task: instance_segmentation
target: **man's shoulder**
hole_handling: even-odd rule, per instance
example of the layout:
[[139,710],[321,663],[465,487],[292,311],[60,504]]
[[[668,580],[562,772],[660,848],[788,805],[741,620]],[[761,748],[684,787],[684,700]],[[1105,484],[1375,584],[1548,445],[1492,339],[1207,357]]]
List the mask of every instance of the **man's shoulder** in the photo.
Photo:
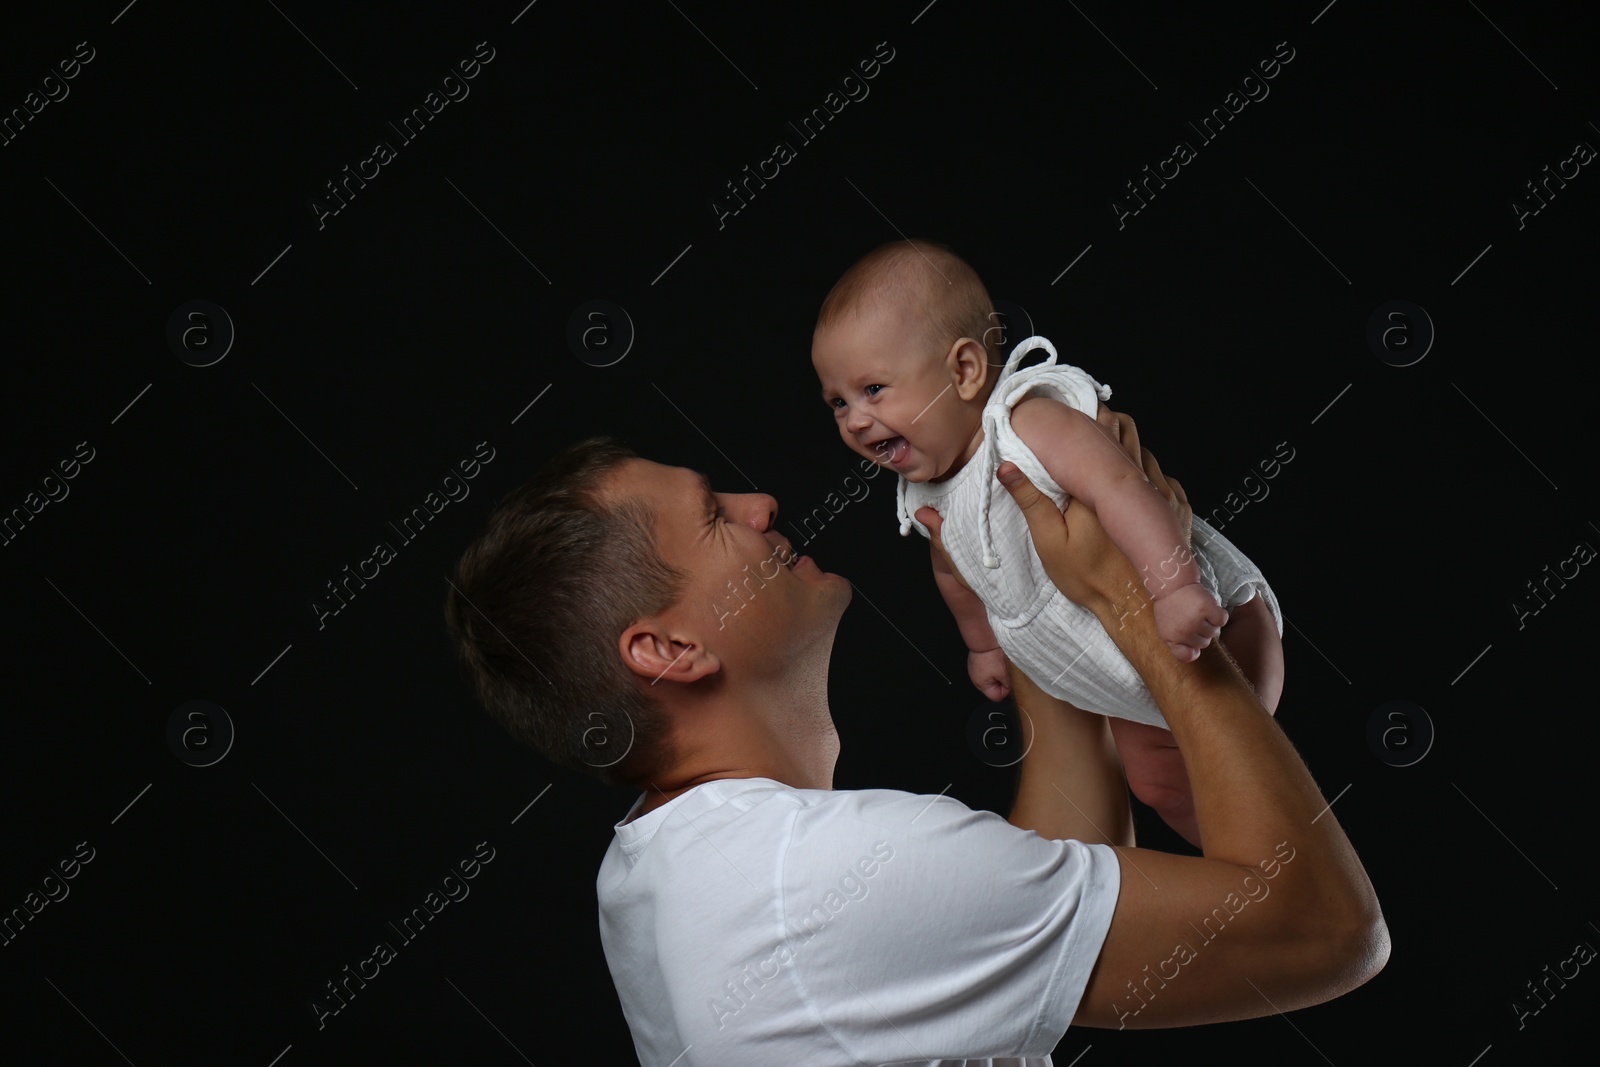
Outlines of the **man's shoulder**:
[[943,794],[920,794],[895,788],[819,789],[798,787],[766,777],[737,777],[717,779],[697,786],[663,807],[682,805],[685,811],[705,811],[717,807],[728,806],[744,811],[751,811],[772,801],[786,810],[801,809],[820,813],[894,811],[913,804],[920,810],[936,800],[965,806]]
[[885,861],[912,836],[925,840],[938,832],[947,808],[971,815],[970,809],[947,797],[918,795],[895,789],[832,790],[799,788],[767,778],[727,778],[705,783],[646,813],[617,824],[596,880],[602,902],[624,897],[642,886],[682,888],[692,898],[702,891],[707,872],[725,873],[730,866],[753,884],[811,880],[808,872],[860,865],[862,859]]
[[799,820],[802,824],[831,819],[854,820],[897,830],[946,829],[975,822],[1007,824],[1001,816],[985,810],[971,808],[961,801],[942,792],[925,794],[890,788],[796,790],[795,800],[802,813]]
[[697,786],[656,809],[617,824],[611,851],[639,859],[647,852],[667,852],[708,839],[721,847],[768,852],[775,848],[785,852],[797,844],[809,848],[837,847],[847,840],[878,841],[886,832],[899,836],[937,836],[973,824],[1021,833],[992,812],[976,811],[944,794],[920,794],[892,788],[842,789],[797,788],[770,778],[723,778]]

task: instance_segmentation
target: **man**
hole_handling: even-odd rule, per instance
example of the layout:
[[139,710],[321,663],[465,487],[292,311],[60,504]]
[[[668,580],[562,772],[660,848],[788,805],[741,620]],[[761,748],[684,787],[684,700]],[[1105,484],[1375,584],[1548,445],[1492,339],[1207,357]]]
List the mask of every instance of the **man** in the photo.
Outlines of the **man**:
[[[1069,1026],[1169,1026],[1257,1016],[1328,1000],[1368,980],[1388,959],[1388,933],[1367,875],[1306,769],[1219,645],[1179,664],[1157,634],[1132,570],[1085,506],[1058,511],[1012,468],[1001,468],[1052,577],[1065,594],[1092,609],[1148,683],[1187,761],[1206,855],[1186,858],[1133,848],[1126,789],[1104,719],[1052,700],[1013,671],[1013,691],[1033,730],[1009,822],[953,801],[886,790],[832,791],[839,742],[825,695],[835,627],[852,594],[848,581],[799,556],[774,528],[777,502],[761,494],[718,494],[695,472],[652,464],[603,439],[575,446],[503,501],[463,559],[446,605],[449,625],[482,701],[513,732],[552,758],[645,791],[617,829],[598,876],[602,943],[642,1064],[871,1063],[953,1061],[1042,1064]],[[1102,410],[1101,420],[1188,524],[1183,493],[1139,447],[1132,420]]]

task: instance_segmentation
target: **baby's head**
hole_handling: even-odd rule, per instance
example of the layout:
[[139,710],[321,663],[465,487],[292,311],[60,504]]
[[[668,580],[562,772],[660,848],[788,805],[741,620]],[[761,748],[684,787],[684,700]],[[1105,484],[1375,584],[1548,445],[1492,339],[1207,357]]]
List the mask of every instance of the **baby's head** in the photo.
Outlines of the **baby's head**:
[[981,439],[981,414],[1000,367],[997,320],[989,295],[974,269],[949,249],[928,241],[902,240],[877,248],[850,267],[824,299],[814,333],[811,358],[842,438],[854,451],[895,470],[912,482],[939,481],[957,472],[976,451]]

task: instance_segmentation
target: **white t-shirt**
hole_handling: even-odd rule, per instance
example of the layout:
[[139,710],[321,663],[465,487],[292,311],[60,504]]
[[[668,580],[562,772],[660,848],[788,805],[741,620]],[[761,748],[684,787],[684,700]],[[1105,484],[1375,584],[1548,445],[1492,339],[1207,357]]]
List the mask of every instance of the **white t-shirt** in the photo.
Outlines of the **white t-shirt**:
[[602,946],[642,1065],[650,1067],[882,1065],[892,1063],[1044,1066],[1073,1018],[1111,921],[1120,886],[1119,864],[1110,846],[1047,839],[953,800],[888,790],[837,791],[797,789],[763,777],[710,781],[635,819],[642,796],[616,831],[597,878]]

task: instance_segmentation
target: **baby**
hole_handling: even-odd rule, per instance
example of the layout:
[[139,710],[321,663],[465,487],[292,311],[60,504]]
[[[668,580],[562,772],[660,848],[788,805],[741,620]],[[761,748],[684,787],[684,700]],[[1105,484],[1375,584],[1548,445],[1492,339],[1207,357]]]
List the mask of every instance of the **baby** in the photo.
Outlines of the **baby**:
[[[991,701],[1006,699],[1008,659],[1047,692],[1077,707],[1107,715],[1133,793],[1198,848],[1200,840],[1182,756],[1144,684],[1092,614],[1056,590],[1032,546],[1024,517],[993,474],[1008,459],[1062,508],[1070,497],[1088,504],[1143,578],[1152,608],[1159,633],[1177,658],[1189,662],[1219,636],[1271,713],[1282,689],[1281,612],[1260,570],[1200,518],[1192,520],[1193,552],[1166,502],[1095,417],[1111,391],[1078,368],[1057,362],[1054,346],[1039,336],[1021,342],[1000,372],[994,308],[977,273],[951,251],[931,242],[902,241],[880,247],[852,266],[826,296],[814,331],[812,360],[841,436],[853,450],[898,472],[901,533],[930,531],[915,515],[926,506],[938,512],[943,553],[933,550],[935,579],[969,649],[968,676]],[[1022,357],[1041,348],[1049,355],[1042,364],[1020,368]]]

